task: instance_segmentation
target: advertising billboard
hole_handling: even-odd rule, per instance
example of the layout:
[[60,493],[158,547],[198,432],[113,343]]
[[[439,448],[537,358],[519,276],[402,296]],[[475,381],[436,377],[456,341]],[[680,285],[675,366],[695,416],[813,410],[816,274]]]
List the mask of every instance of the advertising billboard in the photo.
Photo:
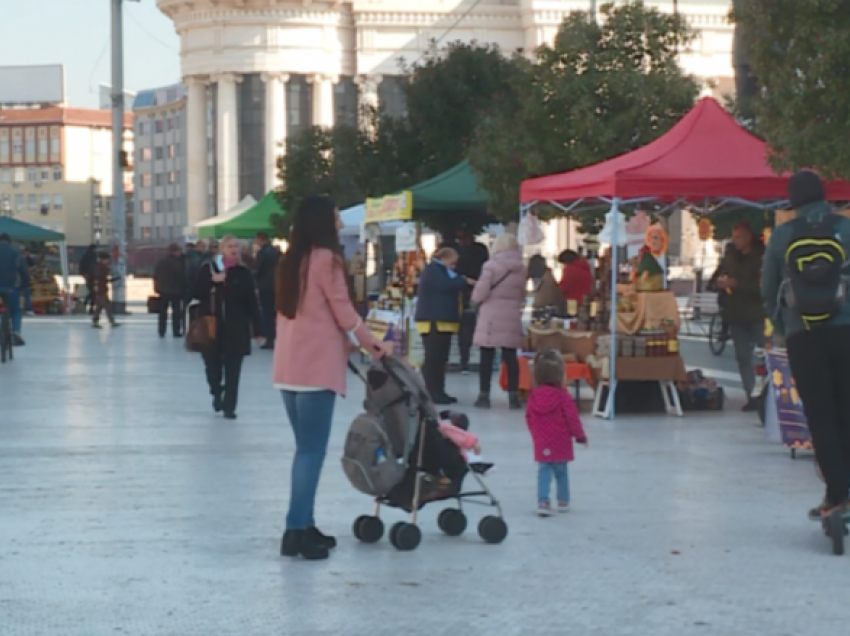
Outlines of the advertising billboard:
[[65,104],[65,94],[64,66],[60,64],[53,65],[25,66],[0,66],[0,106],[34,105],[39,104]]

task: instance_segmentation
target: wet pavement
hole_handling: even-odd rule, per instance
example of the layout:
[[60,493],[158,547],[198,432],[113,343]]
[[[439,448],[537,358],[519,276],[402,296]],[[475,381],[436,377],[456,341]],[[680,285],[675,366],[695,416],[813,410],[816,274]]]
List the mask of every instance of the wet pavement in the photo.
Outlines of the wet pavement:
[[[370,502],[348,485],[339,464],[345,430],[358,409],[363,387],[349,378],[350,398],[338,401],[333,435],[318,500],[317,519],[323,530],[337,535],[341,543],[328,562],[311,563],[281,559],[277,554],[286,508],[293,441],[280,398],[270,384],[270,354],[259,350],[245,364],[237,422],[226,422],[212,413],[199,359],[183,351],[180,340],[158,340],[150,317],[132,317],[121,330],[94,332],[80,319],[37,319],[25,323],[27,343],[13,363],[0,367],[0,635],[5,636],[193,636],[422,634],[635,636],[772,635],[846,631],[850,557],[833,557],[819,527],[805,520],[805,511],[823,495],[810,456],[791,461],[783,449],[765,441],[752,416],[739,414],[740,394],[723,414],[626,417],[610,423],[585,417],[590,449],[579,448],[571,472],[573,510],[548,520],[535,517],[536,468],[522,415],[506,411],[506,398],[495,394],[492,412],[474,412],[475,377],[452,376],[451,386],[481,437],[484,454],[498,466],[488,481],[502,503],[511,533],[503,545],[484,545],[475,533],[477,522],[488,510],[470,507],[468,534],[456,539],[440,536],[435,519],[441,505],[427,507],[422,516],[423,542],[414,553],[398,553],[389,544],[359,545],[351,535],[351,521],[370,510]],[[389,511],[388,522],[403,518]]]

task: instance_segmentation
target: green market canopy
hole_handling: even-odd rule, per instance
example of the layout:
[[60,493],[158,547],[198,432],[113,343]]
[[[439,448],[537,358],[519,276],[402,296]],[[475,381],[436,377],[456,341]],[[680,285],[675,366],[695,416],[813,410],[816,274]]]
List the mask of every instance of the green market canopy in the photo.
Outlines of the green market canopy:
[[272,215],[284,215],[284,211],[277,202],[274,191],[270,191],[266,196],[252,206],[241,212],[232,213],[203,221],[195,226],[201,239],[219,239],[227,235],[232,235],[241,239],[251,239],[260,231],[271,233],[273,229]]
[[61,233],[46,229],[8,217],[0,217],[0,234],[8,234],[12,241],[17,242],[52,242],[59,243],[65,241],[65,236]]
[[443,173],[408,189],[412,193],[414,214],[418,212],[470,211],[487,212],[489,199],[486,193],[480,189],[475,175],[468,161],[464,161]]

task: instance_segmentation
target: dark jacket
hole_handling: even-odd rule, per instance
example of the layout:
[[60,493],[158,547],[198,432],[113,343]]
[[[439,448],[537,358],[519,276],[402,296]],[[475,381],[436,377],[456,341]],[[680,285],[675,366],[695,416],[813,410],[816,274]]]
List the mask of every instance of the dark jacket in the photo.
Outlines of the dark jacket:
[[460,323],[461,294],[468,285],[465,278],[459,275],[451,279],[447,268],[435,259],[430,262],[423,270],[420,276],[419,281],[415,320],[419,322],[437,322]]
[[[455,271],[462,276],[473,279],[477,281],[481,276],[483,267],[490,257],[488,248],[483,244],[479,242],[474,242],[470,245],[466,246],[455,244],[451,246],[458,251],[458,261]],[[463,300],[465,309],[471,307],[471,295],[472,285],[467,285],[463,292]]]
[[95,250],[86,250],[79,263],[79,273],[83,278],[88,279],[94,277],[97,264],[97,255]]
[[186,287],[186,277],[184,264],[180,258],[175,256],[169,255],[163,259],[157,264],[154,275],[154,288],[156,293],[160,295],[171,296],[182,296]]
[[[787,274],[787,265],[786,252],[793,238],[794,230],[792,221],[775,228],[771,235],[764,259],[764,268],[762,282],[762,291],[768,315],[773,321],[774,327],[779,333],[789,336],[805,330],[805,326],[799,314],[788,308],[781,306],[779,296],[780,287]],[[797,212],[797,218],[831,213],[831,207],[824,201],[803,206]],[[850,253],[850,220],[842,218],[838,220],[836,228],[846,253]],[[850,303],[846,303],[839,314],[828,323],[831,326],[846,325],[850,324]],[[844,275],[850,274],[845,265]]]
[[260,291],[266,292],[274,290],[276,268],[281,254],[271,243],[267,243],[258,252],[256,258],[256,269],[255,278],[257,286]]
[[29,273],[19,250],[8,242],[4,241],[0,241],[0,288],[12,289],[29,287]]
[[111,268],[109,263],[104,261],[96,261],[94,268],[93,274],[94,290],[97,297],[109,299],[109,283],[114,280],[111,276]]
[[722,271],[737,282],[737,286],[732,290],[728,292],[723,310],[723,317],[731,324],[745,324],[763,322],[765,314],[761,292],[761,273],[764,250],[763,246],[757,244],[746,256],[736,251],[723,259],[721,266]]
[[196,286],[200,315],[212,315],[213,308],[211,297],[215,287],[215,314],[217,318],[217,331],[218,345],[225,354],[251,355],[251,337],[263,336],[261,316],[253,278],[250,271],[241,265],[228,270],[225,282],[214,284],[211,275],[216,266],[211,263],[201,268]]
[[198,250],[194,248],[186,249],[184,262],[185,268],[185,279],[187,283],[187,289],[189,297],[194,297],[194,284],[197,280],[205,256]]

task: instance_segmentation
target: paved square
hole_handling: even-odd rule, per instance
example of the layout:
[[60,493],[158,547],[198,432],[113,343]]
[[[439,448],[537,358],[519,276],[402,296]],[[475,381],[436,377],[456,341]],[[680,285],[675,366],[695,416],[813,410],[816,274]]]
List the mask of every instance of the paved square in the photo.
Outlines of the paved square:
[[624,418],[612,423],[585,418],[591,448],[579,450],[571,471],[573,511],[548,520],[534,517],[536,471],[523,416],[508,412],[500,395],[491,413],[476,413],[471,407],[477,384],[474,378],[452,377],[452,387],[498,470],[489,481],[504,505],[511,534],[502,546],[483,545],[474,532],[480,510],[470,509],[470,531],[459,540],[441,536],[434,521],[440,506],[425,508],[422,545],[415,553],[398,553],[385,541],[371,547],[358,544],[351,535],[350,523],[371,505],[348,485],[338,464],[344,435],[364,393],[352,376],[349,399],[338,401],[333,437],[318,500],[317,520],[325,531],[339,535],[340,545],[327,563],[282,560],[277,554],[285,514],[293,441],[280,399],[270,384],[270,354],[260,351],[246,361],[237,423],[226,422],[212,413],[198,357],[183,352],[180,341],[157,339],[152,320],[139,316],[117,331],[94,332],[78,319],[40,319],[24,325],[28,344],[13,363],[0,367],[0,633],[4,636],[194,636],[419,634],[637,636],[846,634],[850,557],[833,557],[819,528],[803,516],[822,494],[810,457],[793,461],[732,405],[723,415]]

